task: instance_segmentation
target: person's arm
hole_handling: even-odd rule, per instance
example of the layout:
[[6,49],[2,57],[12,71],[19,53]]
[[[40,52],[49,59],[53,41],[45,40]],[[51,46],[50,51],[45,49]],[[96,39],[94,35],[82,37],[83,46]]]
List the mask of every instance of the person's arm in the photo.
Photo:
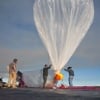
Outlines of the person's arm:
[[49,70],[51,68],[52,64],[50,64],[48,68]]
[[65,68],[64,70],[67,71],[69,70]]

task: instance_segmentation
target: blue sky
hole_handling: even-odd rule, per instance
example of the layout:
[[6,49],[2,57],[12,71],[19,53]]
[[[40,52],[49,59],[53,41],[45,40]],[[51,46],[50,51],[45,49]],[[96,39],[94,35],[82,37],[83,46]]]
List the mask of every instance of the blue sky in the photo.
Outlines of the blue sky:
[[[42,68],[45,63],[49,63],[48,58],[48,54],[41,40],[40,39],[35,26],[33,19],[33,6],[34,0],[0,0],[0,73],[6,73],[6,67],[12,60],[15,57],[19,59],[18,65],[17,66],[19,70],[33,70],[38,68]],[[72,66],[75,72],[75,76],[74,83],[76,85],[100,85],[100,44],[99,46],[100,40],[100,0],[94,0],[94,7],[95,11],[94,20],[92,25],[87,33],[85,37],[74,54],[73,55],[68,63],[68,65]],[[67,81],[68,75],[69,74],[63,71],[66,77],[65,78],[66,83]]]

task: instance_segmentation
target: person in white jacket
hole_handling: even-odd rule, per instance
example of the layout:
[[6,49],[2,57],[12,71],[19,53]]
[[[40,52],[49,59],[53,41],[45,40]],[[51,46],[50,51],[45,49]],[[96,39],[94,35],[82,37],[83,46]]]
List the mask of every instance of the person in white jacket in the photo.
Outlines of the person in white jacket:
[[10,66],[7,67],[9,75],[8,82],[8,87],[16,88],[16,81],[17,75],[16,66],[18,59],[15,58],[14,60],[13,58],[13,62],[8,65]]

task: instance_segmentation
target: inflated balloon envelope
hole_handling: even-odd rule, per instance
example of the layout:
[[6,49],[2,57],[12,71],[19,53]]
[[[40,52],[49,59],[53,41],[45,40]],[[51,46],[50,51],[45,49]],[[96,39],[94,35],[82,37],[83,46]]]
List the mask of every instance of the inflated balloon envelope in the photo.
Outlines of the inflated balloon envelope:
[[93,21],[94,15],[94,9],[93,0],[35,0],[35,2],[33,8],[34,18],[37,29],[40,36],[47,50],[54,70],[59,71],[67,64],[69,60],[75,51],[82,40],[86,34],[89,28]]

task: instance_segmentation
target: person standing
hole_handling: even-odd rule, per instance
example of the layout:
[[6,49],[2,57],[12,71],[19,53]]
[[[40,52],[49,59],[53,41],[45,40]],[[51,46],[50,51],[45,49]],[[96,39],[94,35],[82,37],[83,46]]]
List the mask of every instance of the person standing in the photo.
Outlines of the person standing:
[[68,67],[67,69],[63,69],[69,73],[69,79],[68,77],[69,86],[73,86],[73,84],[74,72],[72,68],[73,67]]
[[1,75],[0,77],[0,88],[4,87],[3,86],[3,81]]
[[16,65],[18,61],[19,60],[15,58],[14,60],[13,58],[13,62],[8,65],[10,66],[7,67],[9,75],[8,82],[8,87],[16,88],[16,80],[17,76]]
[[43,70],[43,87],[44,89],[47,81],[48,74],[48,71],[51,67],[53,65],[49,65],[49,66],[46,64],[45,63]]

